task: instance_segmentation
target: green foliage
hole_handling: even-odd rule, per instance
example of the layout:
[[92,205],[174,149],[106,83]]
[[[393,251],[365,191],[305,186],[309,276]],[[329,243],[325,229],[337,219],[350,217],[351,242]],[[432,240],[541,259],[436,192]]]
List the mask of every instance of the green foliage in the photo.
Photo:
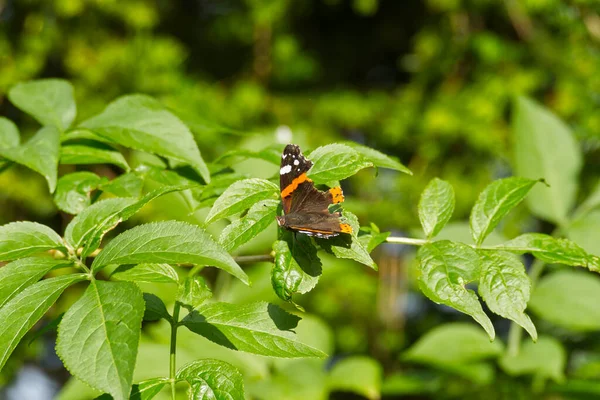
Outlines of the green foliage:
[[263,179],[252,178],[238,181],[229,186],[219,197],[215,202],[206,219],[206,225],[217,220],[228,217],[245,210],[259,201],[268,199],[275,196],[279,190],[278,186],[271,182]]
[[423,230],[428,239],[436,236],[439,232],[447,223],[450,219],[454,210],[455,202],[454,190],[450,184],[435,177],[426,187],[421,196],[419,203],[419,216]]
[[466,245],[447,241],[439,241],[422,246],[419,251],[420,267],[419,286],[425,295],[437,303],[448,305],[471,316],[484,327],[489,336],[493,341],[495,333],[492,323],[484,312],[475,293],[465,288],[466,284],[479,279],[481,266],[478,254],[473,249]]
[[[548,336],[549,324],[531,320],[526,312],[569,331],[585,332],[599,328],[593,307],[600,261],[593,241],[599,194],[594,190],[579,208],[575,207],[583,158],[570,129],[551,113],[522,96],[517,99],[514,112],[515,176],[493,181],[478,194],[485,172],[473,182],[457,179],[456,166],[448,163],[448,181],[421,174],[440,155],[439,140],[451,145],[461,130],[445,108],[424,109],[423,122],[413,129],[437,133],[420,142],[423,159],[412,159],[410,166],[429,181],[419,200],[418,214],[410,211],[424,182],[396,180],[412,172],[395,157],[353,142],[327,143],[308,154],[314,164],[308,174],[316,184],[333,186],[350,177],[345,208],[333,207],[352,228],[352,233],[324,239],[272,227],[280,210],[276,179],[281,147],[264,134],[232,129],[206,118],[223,104],[196,111],[203,88],[179,95],[195,100],[187,110],[167,95],[159,101],[145,94],[118,97],[98,114],[103,102],[82,108],[78,125],[72,85],[62,80],[40,80],[17,85],[8,93],[12,104],[34,117],[43,127],[31,136],[27,118],[23,124],[24,145],[15,123],[0,117],[0,149],[2,177],[28,172],[10,168],[19,163],[45,177],[57,209],[76,216],[66,226],[64,238],[45,225],[22,221],[0,226],[0,261],[12,261],[0,269],[0,329],[1,367],[10,365],[9,357],[29,330],[47,313],[58,327],[57,351],[69,373],[105,394],[99,397],[152,399],[169,385],[174,399],[182,381],[189,385],[189,398],[324,398],[333,392],[352,392],[374,400],[385,390],[422,395],[442,390],[464,394],[448,377],[457,377],[491,389],[494,376],[534,375],[534,390],[542,391],[545,379],[565,380],[565,346]],[[414,268],[414,282],[429,299],[472,316],[487,332],[467,324],[440,325],[411,345],[398,331],[391,307],[406,293],[387,288],[400,279],[390,243],[380,255],[381,278],[372,251],[385,241],[420,246]],[[388,94],[365,93],[370,107],[357,106],[359,96],[348,92],[344,102],[317,100],[314,113],[340,119],[348,132],[385,116]],[[388,354],[406,349],[400,363],[422,363],[433,376],[427,383],[409,373],[391,383],[385,376],[396,361],[355,355],[340,360],[326,371],[324,357],[334,349],[356,353],[367,350]],[[256,111],[236,117],[236,107],[231,108],[232,119],[247,121],[268,105],[283,107],[256,82],[239,85],[235,101]],[[374,224],[359,225],[381,211],[385,226],[396,231],[411,227],[395,225],[400,213],[413,223],[419,217],[426,239],[392,237]],[[303,293],[301,304],[327,317],[338,328],[334,333],[307,318],[306,332],[298,317],[264,299],[294,304]],[[507,353],[495,330],[478,297],[484,300],[491,312],[512,321]],[[449,219],[466,217],[468,200],[474,204],[469,215],[472,242],[449,233]],[[518,205],[524,199],[534,215],[558,225],[555,236],[526,231],[537,226]],[[590,269],[576,273],[564,270],[537,279],[545,262]],[[471,125],[467,147],[480,146],[485,154],[500,142],[475,135]],[[252,4],[256,21],[275,21],[286,9],[282,1],[271,14]],[[409,89],[398,96],[395,112],[406,113],[416,93]],[[69,290],[69,298],[50,308],[68,287],[83,280],[89,281],[83,294]],[[531,253],[536,260],[528,276],[519,254]],[[381,135],[380,145],[406,143],[406,138]],[[524,328],[537,343],[520,343],[517,326]],[[565,148],[559,163],[550,162],[555,147]],[[414,329],[420,332],[438,321],[425,318]],[[359,172],[367,167],[386,168],[377,176]],[[373,321],[376,309],[387,329],[383,332]],[[319,135],[323,122],[319,116],[310,124]],[[492,38],[480,38],[476,46],[494,46]],[[384,289],[376,306],[373,300],[377,284]],[[276,133],[282,141],[290,128],[279,127]],[[206,164],[198,147],[213,158],[215,162]],[[261,266],[245,265],[257,260],[267,262]],[[36,255],[49,251],[56,259]],[[543,178],[550,187],[534,184]],[[362,3],[356,9],[373,11]],[[420,36],[416,46],[427,46]],[[231,252],[251,254],[234,257]]]
[[3,261],[13,260],[52,249],[63,249],[64,247],[60,236],[50,228],[44,225],[32,222],[15,222],[0,227],[0,260]]
[[206,360],[199,360],[184,366],[177,373],[177,379],[187,381],[191,387],[191,394],[192,398],[197,399],[205,398],[219,400],[244,400],[244,388],[242,375],[236,368],[225,362],[217,360],[204,359]]
[[8,96],[11,102],[16,106],[36,119],[42,126],[53,126],[59,130],[64,131],[70,127],[76,116],[76,107],[73,88],[69,82],[58,79],[45,79],[35,81],[18,83],[9,91]]
[[214,303],[203,306],[191,313],[183,320],[182,324],[195,333],[203,336],[212,341],[225,347],[260,355],[289,358],[304,357],[324,357],[325,353],[311,347],[295,341],[292,331],[297,325],[300,318],[290,314],[275,305],[259,302],[241,306],[224,303]]
[[26,143],[22,145],[9,148],[0,148],[0,156],[6,159],[25,166],[44,176],[48,184],[50,192],[54,192],[57,182],[57,170],[60,154],[60,132],[56,127],[49,125],[42,128]]
[[515,142],[515,170],[521,176],[533,179],[544,178],[548,184],[549,188],[539,187],[533,190],[527,201],[529,207],[533,213],[540,217],[561,225],[565,223],[568,215],[574,205],[577,193],[577,180],[581,167],[582,160],[578,145],[568,127],[555,116],[529,99],[520,97],[515,102],[515,116],[513,120],[513,135]]
[[83,295],[65,314],[59,326],[56,350],[68,370],[75,376],[94,387],[110,393],[114,399],[127,399],[130,393],[144,308],[144,303],[141,291],[134,284],[127,282],[112,282],[92,281]]
[[177,117],[167,110],[157,101],[150,97],[142,95],[129,95],[116,100],[107,106],[102,113],[83,122],[80,126],[89,130],[115,143],[128,147],[156,154],[188,164],[195,169],[206,182],[210,182],[210,174],[190,131]]

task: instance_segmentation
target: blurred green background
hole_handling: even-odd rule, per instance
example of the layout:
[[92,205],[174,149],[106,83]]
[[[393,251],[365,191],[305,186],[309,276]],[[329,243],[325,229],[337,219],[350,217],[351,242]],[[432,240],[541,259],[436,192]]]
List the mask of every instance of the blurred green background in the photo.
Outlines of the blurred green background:
[[[192,131],[207,162],[234,148],[258,149],[274,144],[297,143],[307,150],[335,141],[352,140],[398,157],[415,173],[413,177],[385,170],[365,170],[343,184],[347,208],[357,214],[364,225],[370,222],[396,235],[415,236],[419,225],[416,209],[420,193],[432,176],[445,179],[455,187],[457,205],[452,224],[442,233],[456,240],[469,233],[464,222],[480,191],[493,179],[511,175],[510,105],[515,95],[524,94],[536,99],[571,126],[584,156],[579,198],[588,196],[600,173],[600,2],[596,0],[185,0],[0,0],[0,114],[16,122],[25,136],[32,134],[37,124],[9,103],[5,94],[16,82],[43,77],[63,77],[74,83],[79,122],[100,111],[111,101],[122,94],[140,92],[155,96],[186,122]],[[600,385],[589,383],[600,377],[600,338],[597,333],[572,332],[534,319],[540,330],[555,336],[568,357],[555,372],[515,378],[496,365],[467,359],[466,365],[420,367],[404,359],[405,350],[441,323],[471,320],[466,316],[435,305],[413,290],[410,273],[414,249],[384,244],[375,255],[381,269],[378,274],[351,263],[328,259],[324,276],[314,292],[298,300],[308,310],[305,339],[318,341],[335,356],[322,365],[307,360],[273,365],[240,355],[236,365],[245,365],[248,395],[261,399],[378,398],[383,377],[384,398],[548,398],[585,398],[600,394]],[[43,222],[61,232],[69,218],[57,210],[41,176],[15,167],[0,174],[0,223],[26,219]],[[220,276],[213,281],[222,300],[237,302],[259,299],[276,301],[269,282],[269,264],[249,267],[256,285],[248,290]],[[45,346],[23,346],[0,376],[4,385],[13,382],[24,360],[34,360],[55,379],[55,390],[69,378],[58,362],[43,356]],[[509,239],[526,230],[551,233],[553,226],[532,217],[524,206],[511,213],[500,230]],[[176,218],[193,220],[199,217],[173,206],[174,196],[156,202],[136,220]],[[148,326],[146,357],[168,354],[162,339],[165,327]],[[249,160],[234,167],[243,172],[267,178],[276,172],[271,164]],[[275,236],[274,228],[244,248],[244,254],[265,254]],[[498,344],[484,344],[486,357],[500,354],[508,329],[508,321],[497,318]],[[335,383],[335,374],[349,376],[358,371],[356,380],[367,379],[361,390]],[[359,355],[349,371],[335,372],[336,360]],[[574,388],[544,386],[546,377],[562,383],[565,368]],[[218,350],[204,350],[189,338],[191,359]],[[94,172],[114,178],[119,171],[100,166]],[[87,398],[71,380],[72,394],[61,398]]]

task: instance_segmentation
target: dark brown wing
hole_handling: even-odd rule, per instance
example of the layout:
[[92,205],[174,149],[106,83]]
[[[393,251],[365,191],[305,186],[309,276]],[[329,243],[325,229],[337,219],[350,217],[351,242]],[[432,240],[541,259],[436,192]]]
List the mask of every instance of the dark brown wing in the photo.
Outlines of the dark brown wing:
[[340,214],[338,213],[333,214],[313,213],[301,213],[303,214],[293,213],[285,216],[285,226],[289,229],[310,235],[324,238],[336,236],[340,233],[352,233],[352,229],[350,225],[340,222]]
[[304,157],[298,145],[288,144],[283,151],[280,166],[280,189],[283,193],[297,178],[304,174],[312,167],[313,163]]

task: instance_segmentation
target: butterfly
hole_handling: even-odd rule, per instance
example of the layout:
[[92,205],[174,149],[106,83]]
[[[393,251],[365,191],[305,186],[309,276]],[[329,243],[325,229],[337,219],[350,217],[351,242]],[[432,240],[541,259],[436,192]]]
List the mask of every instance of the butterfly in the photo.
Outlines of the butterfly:
[[280,188],[284,215],[276,217],[279,226],[294,231],[321,238],[328,238],[336,236],[342,233],[352,233],[352,227],[348,224],[340,222],[341,212],[330,213],[329,208],[330,204],[338,204],[345,201],[341,187],[335,187],[325,191],[318,190],[307,174],[313,163],[303,156],[298,145],[288,144],[282,154],[280,169]]

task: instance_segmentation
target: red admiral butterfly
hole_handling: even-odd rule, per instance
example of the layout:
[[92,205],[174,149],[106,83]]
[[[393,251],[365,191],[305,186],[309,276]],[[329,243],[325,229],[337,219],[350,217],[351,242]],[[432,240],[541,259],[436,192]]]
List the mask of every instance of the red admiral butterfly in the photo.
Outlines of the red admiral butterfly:
[[313,163],[304,157],[297,145],[289,144],[285,148],[282,155],[280,173],[280,187],[284,216],[276,216],[278,225],[290,230],[322,238],[327,238],[339,235],[339,233],[352,233],[351,226],[340,221],[341,212],[330,213],[328,207],[332,204],[337,204],[345,201],[341,187],[330,188],[327,192],[318,190],[311,179],[309,179],[306,173],[312,167]]

